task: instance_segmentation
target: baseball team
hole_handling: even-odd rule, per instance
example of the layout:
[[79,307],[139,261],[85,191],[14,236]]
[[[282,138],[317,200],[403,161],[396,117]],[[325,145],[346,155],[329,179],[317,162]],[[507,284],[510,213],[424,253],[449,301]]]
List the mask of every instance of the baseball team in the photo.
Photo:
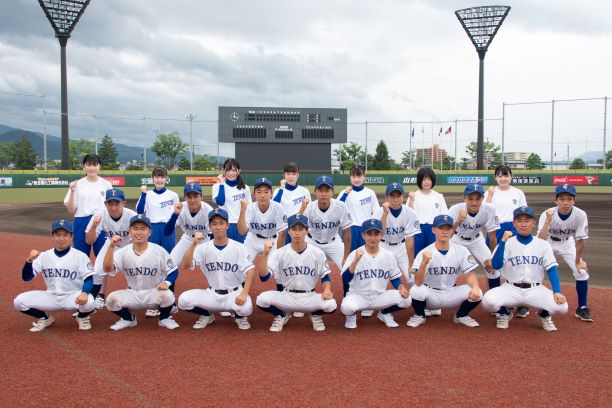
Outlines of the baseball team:
[[[173,330],[180,326],[171,316],[181,310],[197,315],[192,329],[203,329],[215,321],[215,313],[233,318],[239,330],[248,330],[254,305],[273,316],[269,331],[281,332],[291,318],[309,317],[314,331],[325,331],[324,315],[335,312],[339,305],[332,292],[332,278],[342,280],[343,296],[339,306],[347,329],[356,330],[359,317],[376,316],[387,328],[399,327],[392,313],[412,307],[415,312],[405,324],[414,329],[447,309],[454,309],[453,322],[472,328],[480,325],[469,313],[479,305],[495,316],[497,329],[508,329],[512,317],[526,318],[532,308],[544,331],[557,331],[551,316],[568,312],[568,303],[561,291],[557,260],[560,256],[574,274],[578,301],[574,316],[585,322],[594,321],[587,302],[589,273],[587,264],[582,256],[588,233],[587,213],[575,206],[576,190],[572,184],[558,185],[555,190],[555,206],[538,216],[527,204],[525,193],[511,185],[513,171],[503,164],[495,169],[496,185],[485,190],[481,184],[466,185],[462,201],[448,208],[443,195],[435,191],[436,177],[432,169],[422,168],[417,171],[417,191],[406,194],[402,183],[390,183],[385,190],[386,200],[380,206],[375,193],[365,185],[365,172],[357,165],[350,170],[350,185],[335,197],[333,177],[325,174],[315,179],[313,202],[309,190],[299,184],[299,167],[293,162],[284,166],[284,179],[276,190],[267,178],[256,179],[252,191],[244,182],[238,161],[227,159],[211,193],[215,208],[203,201],[202,188],[196,181],[185,184],[183,201],[167,187],[168,173],[163,167],[152,171],[153,190],[142,187],[135,211],[126,207],[125,193],[98,175],[101,161],[97,155],[87,155],[83,161],[84,178],[71,182],[64,203],[74,220],[55,220],[51,225],[52,248],[46,251],[31,250],[22,269],[22,280],[29,281],[41,274],[47,289],[23,292],[14,299],[15,309],[36,319],[29,331],[40,332],[54,323],[53,311],[73,311],[79,330],[91,330],[91,314],[105,307],[120,318],[110,329],[121,330],[138,325],[134,311],[145,310],[145,317],[157,317],[159,326]],[[198,265],[207,285],[174,295],[180,269],[189,275]],[[107,277],[123,273],[128,287],[106,294]],[[250,293],[256,279],[265,284],[275,281],[253,301]],[[488,290],[481,289],[476,272],[480,265],[486,273]],[[340,276],[332,276],[331,263],[340,271]],[[182,237],[176,243],[176,228],[182,229]],[[547,276],[550,288],[542,282]],[[96,262],[89,261],[92,251]]]

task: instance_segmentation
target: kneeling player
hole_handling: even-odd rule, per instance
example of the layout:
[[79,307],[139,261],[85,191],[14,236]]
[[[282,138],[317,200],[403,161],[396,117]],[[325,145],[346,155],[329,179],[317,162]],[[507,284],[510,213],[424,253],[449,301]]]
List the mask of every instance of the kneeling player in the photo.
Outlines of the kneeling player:
[[[439,215],[434,218],[432,228],[436,241],[422,250],[417,256],[414,263],[415,277],[415,284],[411,289],[412,303],[415,313],[407,322],[408,327],[417,327],[426,322],[425,308],[436,309],[459,307],[452,321],[470,327],[478,327],[478,323],[468,315],[480,302],[482,294],[474,269],[478,266],[476,261],[467,248],[452,241],[454,219],[449,215]],[[460,274],[465,274],[467,283],[458,286],[454,285]]]
[[137,320],[130,310],[138,310],[159,308],[159,326],[174,330],[180,326],[169,316],[175,299],[174,294],[168,288],[174,283],[178,275],[178,268],[171,259],[167,251],[161,246],[148,241],[151,234],[151,224],[149,218],[140,214],[130,219],[129,233],[132,243],[120,249],[115,252],[115,248],[123,239],[119,236],[113,236],[104,258],[103,265],[104,272],[114,275],[122,271],[127,281],[128,289],[113,291],[107,298],[106,306],[109,310],[118,315],[121,319],[110,327],[113,330],[120,330],[137,325]]
[[214,238],[202,245],[198,244],[204,237],[201,232],[197,232],[193,241],[183,257],[182,266],[193,270],[198,263],[209,284],[209,289],[192,289],[181,294],[178,301],[179,308],[200,315],[193,328],[202,329],[214,321],[214,317],[210,312],[232,312],[236,314],[235,321],[239,329],[244,330],[251,329],[247,317],[252,314],[253,308],[249,292],[253,283],[255,271],[253,264],[248,260],[247,250],[243,244],[228,237],[229,221],[229,215],[224,209],[218,208],[208,213],[209,226]]
[[[365,244],[351,253],[344,264],[342,276],[344,285],[348,285],[348,291],[341,304],[341,311],[346,317],[345,328],[350,329],[357,329],[356,312],[362,310],[385,309],[378,313],[378,318],[388,327],[400,327],[393,319],[391,312],[410,307],[411,302],[408,289],[402,284],[401,277],[402,273],[398,268],[396,257],[391,251],[381,247],[380,243],[382,236],[382,222],[377,219],[365,220],[360,227]],[[386,290],[390,281],[396,290]]]
[[[513,237],[511,231],[505,231],[502,240],[495,250],[492,262],[494,268],[501,271],[501,275],[508,281],[502,285],[488,291],[483,298],[483,307],[490,312],[495,312],[503,306],[510,307],[527,306],[541,309],[538,316],[543,329],[547,331],[557,331],[550,314],[567,314],[568,306],[565,296],[561,293],[556,261],[551,246],[547,241],[531,235],[536,223],[534,210],[529,207],[519,207],[513,211],[514,219],[513,223],[517,231],[517,236]],[[497,329],[507,329],[512,315],[501,311],[497,318]],[[546,288],[542,283],[546,271],[553,290]]]
[[[281,331],[293,312],[309,313],[315,331],[324,331],[325,327],[322,317],[322,313],[332,313],[338,307],[331,291],[330,271],[326,261],[325,253],[317,247],[306,242],[306,237],[308,233],[308,217],[298,213],[288,218],[288,232],[291,237],[291,244],[283,247],[270,254],[273,245],[271,241],[265,244],[258,270],[261,281],[267,281],[273,274],[280,290],[262,292],[256,300],[257,306],[275,316],[270,331],[275,332]],[[321,294],[315,292],[316,282],[320,278],[323,290]]]
[[17,310],[38,319],[29,330],[33,332],[40,332],[55,322],[55,318],[47,313],[53,311],[79,311],[76,319],[80,330],[88,330],[92,327],[88,316],[95,309],[94,298],[90,293],[93,287],[93,270],[89,258],[82,252],[71,247],[73,236],[73,224],[65,219],[52,222],[52,232],[51,237],[55,248],[41,253],[36,250],[32,250],[26,261],[22,271],[22,277],[24,281],[31,281],[37,274],[42,274],[47,291],[36,290],[22,293],[15,298],[14,305]]

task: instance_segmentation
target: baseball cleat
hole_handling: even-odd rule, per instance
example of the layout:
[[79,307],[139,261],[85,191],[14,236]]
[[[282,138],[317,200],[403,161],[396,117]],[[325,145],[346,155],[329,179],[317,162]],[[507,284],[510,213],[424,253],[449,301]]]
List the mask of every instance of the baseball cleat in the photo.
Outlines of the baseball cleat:
[[512,314],[506,315],[498,314],[496,320],[496,327],[499,329],[508,329],[509,327],[509,323],[512,318]]
[[251,327],[250,323],[248,322],[248,318],[246,317],[236,317],[234,319],[237,325],[240,330],[249,330]]
[[180,326],[175,320],[169,317],[165,319],[163,319],[158,321],[158,326],[166,328],[172,330],[179,328]]
[[145,314],[145,317],[150,318],[159,316],[160,313],[159,310],[155,309],[148,309]]
[[370,309],[361,311],[361,317],[365,317],[365,318],[373,316],[374,312],[374,310],[368,310]]
[[48,318],[41,318],[31,324],[34,327],[30,328],[31,333],[32,332],[39,332],[44,330],[55,322],[55,318],[54,317],[49,315]]
[[306,315],[302,312],[293,312],[293,317],[297,318],[301,318],[305,316]]
[[593,319],[592,314],[589,308],[585,307],[584,308],[578,307],[575,313],[575,317],[579,318],[580,320],[589,322],[593,322]]
[[318,332],[323,331],[325,331],[325,326],[321,315],[316,315],[310,314],[310,316],[309,316],[313,326],[313,329]]
[[557,331],[557,329],[553,321],[552,320],[551,316],[543,317],[538,314],[538,320],[539,320],[542,327],[545,331],[549,331],[549,332],[553,331]]
[[95,309],[102,309],[105,305],[105,298],[101,297],[102,296],[97,296],[94,301],[95,307]]
[[198,319],[192,327],[192,328],[197,330],[202,329],[211,324],[215,321],[215,319],[213,315],[207,315],[209,316],[204,315],[200,315]]
[[479,323],[469,316],[458,317],[454,316],[453,321],[455,323],[462,324],[468,327],[478,327]]
[[520,318],[526,318],[530,313],[529,308],[527,307],[521,306],[523,307],[520,307],[516,310],[515,317]]
[[131,315],[133,320],[129,320],[121,319],[111,326],[110,327],[111,330],[119,331],[129,327],[133,327],[137,325],[137,321],[135,317],[136,316]]
[[344,327],[347,329],[356,329],[357,327],[357,318],[356,314],[352,314],[354,315],[350,315],[346,316],[346,319]]
[[394,319],[393,315],[389,313],[385,314],[381,312],[378,312],[377,317],[380,321],[384,323],[388,328],[394,328],[399,327],[399,325]]
[[406,323],[408,327],[412,327],[415,328],[425,323],[426,322],[426,318],[415,314]]
[[90,317],[88,316],[83,318],[76,317],[76,322],[77,320],[79,330],[90,330],[92,326],[91,325]]
[[284,326],[291,317],[291,314],[287,313],[286,312],[285,316],[279,315],[275,316],[275,317],[271,326],[269,330],[272,332],[280,332],[282,331]]
[[442,313],[441,309],[426,309],[425,312],[425,316],[428,317],[438,317],[442,315]]

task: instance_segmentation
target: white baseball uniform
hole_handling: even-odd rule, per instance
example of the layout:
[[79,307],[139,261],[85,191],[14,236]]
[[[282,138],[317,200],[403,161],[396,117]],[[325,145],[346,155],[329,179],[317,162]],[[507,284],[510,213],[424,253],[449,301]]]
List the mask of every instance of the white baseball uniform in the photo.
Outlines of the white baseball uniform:
[[86,278],[94,274],[90,260],[84,253],[71,247],[68,252],[61,257],[56,254],[54,248],[43,252],[32,262],[32,270],[35,276],[41,274],[48,290],[35,290],[22,293],[14,299],[14,305],[17,310],[24,311],[32,308],[47,312],[66,310],[88,313],[95,309],[94,297],[89,293],[86,305],[77,305],[75,301],[82,291],[83,284]]
[[[549,227],[549,232],[547,241],[551,246],[554,254],[561,256],[572,271],[576,280],[581,281],[589,280],[589,275],[587,270],[578,270],[575,265],[576,257],[576,241],[588,239],[588,221],[587,214],[582,210],[574,206],[569,216],[565,221],[561,219],[558,212],[558,207],[554,207],[550,209],[554,211],[553,217]],[[543,212],[539,219],[538,228],[538,234],[542,229],[546,219],[546,212]]]
[[[514,217],[513,212],[515,209],[523,206],[527,206],[527,202],[524,192],[515,187],[511,186],[509,190],[502,190],[497,187],[495,189],[491,203],[495,208],[496,214],[500,223],[513,222]],[[483,199],[485,202],[490,192],[486,191]]]
[[320,293],[315,292],[316,282],[330,273],[325,254],[322,250],[311,244],[307,244],[306,249],[301,252],[294,251],[289,244],[269,254],[268,267],[269,273],[273,275],[277,283],[282,284],[284,291],[267,291],[260,294],[257,299],[256,304],[263,309],[273,306],[285,312],[299,312],[310,313],[322,310],[327,313],[333,312],[337,307],[336,299],[323,300]]
[[284,188],[276,189],[273,194],[273,201],[278,202],[282,206],[285,213],[288,217],[299,212],[301,205],[304,200],[310,200],[310,194],[307,188],[300,185],[292,186],[286,184]]
[[[523,306],[545,310],[552,314],[567,313],[568,303],[558,304],[554,301],[553,292],[542,284],[545,272],[557,264],[551,246],[546,241],[536,237],[531,237],[530,242],[526,244],[520,242],[515,235],[506,241],[503,257],[503,267],[499,270],[507,282],[498,287],[491,289],[484,295],[482,303],[486,311],[496,312],[502,307],[516,307]],[[494,253],[501,249],[499,244]],[[518,287],[514,284],[519,284],[527,287]]]
[[351,216],[354,225],[360,227],[363,223],[365,221],[372,218],[372,214],[380,207],[376,195],[373,190],[372,190],[367,187],[365,187],[358,191],[354,189],[347,194],[346,192],[342,192],[338,199],[346,204],[348,211]]
[[[156,190],[150,190],[145,193],[144,203],[142,193],[137,205],[138,209],[143,209],[144,213],[150,220],[152,224],[167,223],[172,214],[174,209],[174,205],[180,201],[178,195],[174,191],[164,188],[162,193]],[[136,212],[142,213],[140,210]]]
[[[407,309],[411,303],[410,297],[404,299],[397,289],[387,290],[388,284],[395,279],[401,279],[402,272],[398,268],[398,264],[392,251],[380,247],[378,253],[374,256],[367,253],[364,247],[360,247],[364,252],[356,267],[349,284],[349,290],[341,304],[341,313],[347,316],[352,315],[361,310],[381,310],[394,305]],[[357,250],[350,253],[342,268],[343,274],[355,260]]]
[[258,254],[262,253],[265,241],[273,241],[274,245],[272,249],[276,248],[278,234],[282,231],[287,229],[287,217],[281,205],[274,201],[270,201],[270,207],[264,212],[261,211],[257,202],[253,202],[247,206],[245,217],[248,228],[248,232],[244,244],[247,250],[249,259],[252,262]]
[[249,186],[245,185],[244,189],[240,189],[236,186],[231,186],[226,183],[223,183],[224,191],[224,203],[220,204],[214,200],[219,195],[219,191],[221,184],[214,184],[212,187],[212,199],[219,207],[227,211],[229,216],[229,223],[236,224],[240,215],[241,206],[240,201],[244,199],[251,203],[252,199]]
[[303,215],[307,216],[309,221],[309,229],[307,242],[319,248],[341,269],[342,259],[344,255],[344,246],[338,234],[339,228],[342,232],[346,229],[352,226],[353,222],[345,204],[335,199],[330,199],[330,205],[326,211],[321,211],[318,205],[318,200],[309,203]]
[[[380,246],[392,252],[396,257],[399,269],[408,280],[409,277],[409,261],[407,253],[406,238],[411,237],[417,234],[421,233],[420,224],[417,218],[417,214],[411,209],[405,205],[401,205],[398,217],[394,216],[390,209],[386,222],[386,227],[381,241]],[[382,220],[383,208],[381,207],[373,213],[372,218]]]
[[227,245],[222,247],[217,247],[212,240],[195,248],[191,269],[198,265],[206,278],[209,285],[209,289],[193,289],[182,293],[178,300],[178,308],[188,310],[198,307],[209,312],[234,312],[237,316],[246,317],[252,314],[253,308],[252,301],[249,295],[244,305],[237,305],[234,300],[242,291],[242,286],[247,274],[254,266],[248,259],[247,251],[243,244],[230,239]]
[[139,255],[133,250],[133,243],[114,251],[114,268],[109,274],[114,277],[119,271],[124,274],[128,285],[128,289],[114,291],[107,296],[106,305],[109,310],[114,312],[126,308],[133,310],[164,308],[174,304],[175,298],[171,290],[158,290],[157,285],[165,281],[167,276],[178,271],[177,267],[163,247],[153,243],[149,242],[145,251]]
[[[436,248],[435,243],[429,245],[420,252],[415,259],[413,269],[416,274],[423,261],[423,252],[430,252],[432,257],[426,268],[424,282],[421,286],[415,285],[411,288],[411,295],[414,300],[425,301],[428,309],[457,308],[467,300],[472,286],[465,284],[454,286],[460,274],[466,274],[477,268],[478,264],[474,257],[467,248],[450,241],[449,250],[443,253]],[[482,290],[479,295],[482,299]]]
[[210,232],[208,215],[213,209],[210,205],[204,202],[201,202],[201,209],[194,215],[192,215],[186,202],[184,202],[180,213],[177,219],[176,224],[183,232],[182,236],[171,251],[170,256],[176,265],[180,264],[184,255],[193,241],[196,232],[202,232],[204,235],[204,239],[197,245],[201,245],[210,240]]

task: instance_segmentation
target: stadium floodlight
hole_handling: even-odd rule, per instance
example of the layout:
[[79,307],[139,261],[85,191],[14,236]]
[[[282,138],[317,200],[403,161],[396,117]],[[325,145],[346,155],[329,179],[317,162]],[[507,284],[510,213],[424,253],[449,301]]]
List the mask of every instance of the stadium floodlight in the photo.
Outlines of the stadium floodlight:
[[78,21],[83,14],[85,9],[91,0],[38,0],[40,5],[51,24],[59,41],[61,52],[61,153],[62,169],[66,170],[69,169],[69,145],[68,122],[67,81],[66,58],[66,48],[67,42]]
[[493,39],[510,10],[510,6],[483,6],[457,10],[455,13],[476,49],[480,60],[479,69],[479,89],[478,112],[478,130],[477,153],[477,169],[482,170],[484,166],[484,109],[483,105],[484,101],[484,60],[486,52]]

